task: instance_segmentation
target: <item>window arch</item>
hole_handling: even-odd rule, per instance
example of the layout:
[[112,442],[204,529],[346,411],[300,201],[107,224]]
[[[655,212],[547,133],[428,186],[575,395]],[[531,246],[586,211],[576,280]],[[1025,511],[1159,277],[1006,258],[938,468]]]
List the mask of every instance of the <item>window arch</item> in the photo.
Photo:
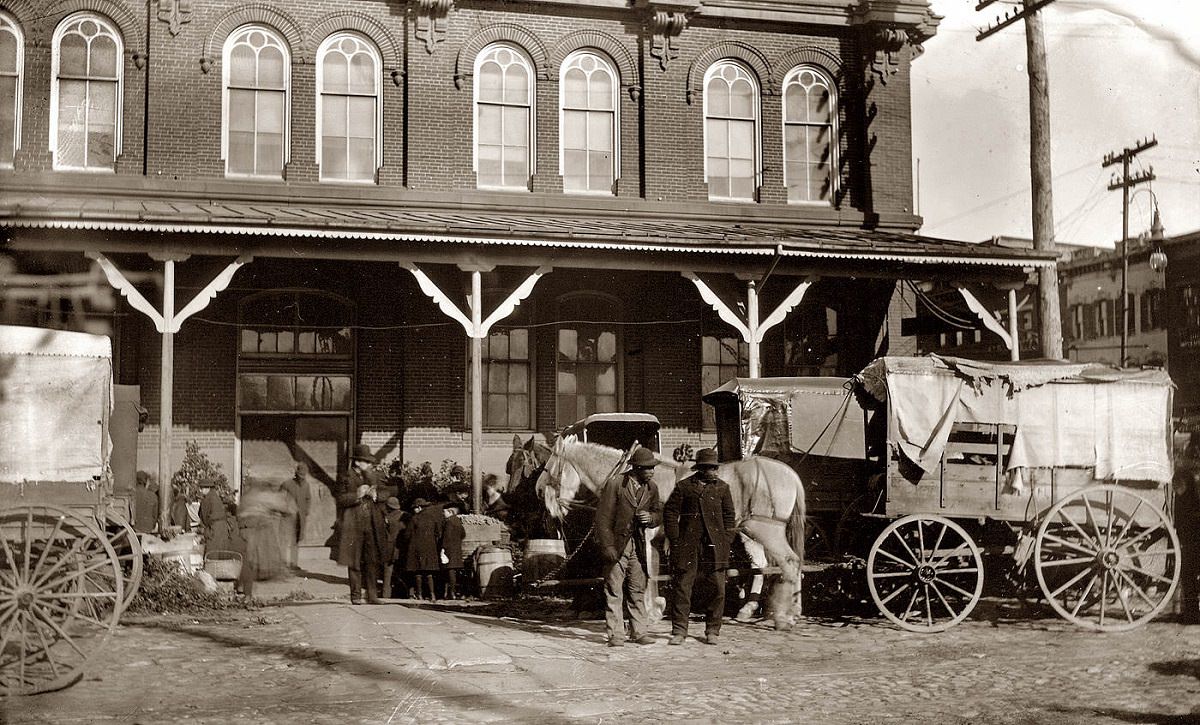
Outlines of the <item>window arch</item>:
[[56,29],[52,42],[52,68],[50,146],[54,168],[96,171],[112,171],[121,149],[121,112],[123,72],[123,43],[120,35],[109,21],[93,13],[76,13],[63,20]]
[[759,90],[757,80],[747,67],[732,61],[726,60],[714,64],[705,75],[704,111],[705,119],[705,170],[710,199],[722,200],[753,201],[760,183],[760,171]]
[[556,350],[556,417],[558,426],[563,427],[594,413],[615,412],[621,410],[621,337],[619,332],[620,306],[618,301],[606,295],[585,292],[565,296],[559,299]]
[[223,52],[223,110],[224,128],[222,152],[226,162],[226,175],[282,178],[284,166],[289,159],[290,56],[286,43],[276,32],[264,26],[246,25],[236,30],[227,38]]
[[343,32],[330,35],[320,46],[317,56],[317,162],[320,167],[320,178],[324,181],[375,182],[377,169],[382,163],[382,102],[380,90],[381,62],[379,52],[374,44],[358,33]]
[[837,111],[835,86],[825,73],[811,66],[798,66],[788,73],[784,82],[784,172],[789,202],[832,203],[836,189],[836,129]]
[[20,27],[12,16],[0,10],[0,168],[12,168],[16,151],[20,146],[24,37]]
[[611,61],[594,51],[582,50],[569,55],[562,64],[560,88],[560,172],[566,192],[612,194],[614,181],[619,177],[619,157],[618,78]]
[[533,140],[534,82],[533,67],[526,55],[513,45],[498,43],[486,47],[477,57],[474,70],[475,116],[475,167],[478,187],[529,190],[532,173],[534,146]]

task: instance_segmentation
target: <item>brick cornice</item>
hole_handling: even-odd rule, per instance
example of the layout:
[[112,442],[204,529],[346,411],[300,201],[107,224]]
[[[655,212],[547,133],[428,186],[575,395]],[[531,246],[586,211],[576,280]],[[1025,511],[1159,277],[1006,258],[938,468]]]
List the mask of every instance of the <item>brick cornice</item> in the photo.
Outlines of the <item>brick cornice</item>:
[[749,45],[738,41],[720,41],[708,47],[697,56],[689,68],[687,77],[686,96],[688,104],[692,103],[695,97],[703,94],[703,77],[709,67],[720,60],[729,59],[740,60],[750,67],[757,76],[761,90],[764,95],[774,95],[778,86],[773,76],[770,64],[762,53]]
[[341,31],[357,31],[371,39],[379,49],[383,57],[383,63],[387,68],[396,69],[403,67],[403,55],[400,41],[387,27],[376,18],[356,10],[341,10],[327,14],[311,27],[308,33],[305,51],[308,56],[314,58],[321,43],[331,34]]
[[589,48],[598,50],[609,56],[616,65],[620,76],[620,85],[625,86],[636,85],[638,81],[637,66],[632,53],[613,36],[594,30],[582,30],[567,34],[556,44],[549,58],[550,69],[557,75],[564,60],[574,51]]
[[537,78],[541,80],[549,80],[548,55],[544,44],[533,32],[523,26],[513,23],[498,23],[483,27],[474,33],[461,48],[456,59],[454,81],[457,88],[462,89],[465,81],[473,77],[475,60],[480,52],[489,45],[496,42],[508,42],[520,47],[530,56]]
[[299,24],[289,15],[275,7],[266,3],[255,2],[237,7],[225,13],[215,24],[205,40],[201,57],[202,67],[206,60],[210,64],[220,63],[222,52],[222,47],[229,34],[242,25],[251,24],[260,24],[268,26],[279,32],[288,44],[293,63],[311,62],[311,55],[307,53],[304,33]]
[[92,12],[102,15],[114,22],[120,32],[127,52],[137,52],[146,50],[146,40],[144,24],[123,0],[58,0],[33,19],[34,23],[41,22],[46,24],[41,34],[48,37],[53,28],[64,18],[70,14],[83,11]]

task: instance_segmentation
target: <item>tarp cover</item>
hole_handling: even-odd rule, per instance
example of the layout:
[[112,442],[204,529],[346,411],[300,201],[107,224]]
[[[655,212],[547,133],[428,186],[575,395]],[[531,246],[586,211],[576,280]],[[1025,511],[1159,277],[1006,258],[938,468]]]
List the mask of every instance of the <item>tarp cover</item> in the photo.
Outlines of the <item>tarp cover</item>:
[[865,459],[865,415],[853,395],[849,378],[829,377],[781,377],[777,378],[735,378],[703,397],[714,406],[734,395],[739,403],[742,450],[743,455],[790,449],[797,452],[820,456],[857,459]]
[[1172,382],[1162,370],[1126,371],[1095,365],[1052,362],[990,363],[934,355],[921,358],[884,357],[873,362],[855,378],[875,399],[889,401],[901,453],[928,473],[937,467],[954,422],[1011,424],[1016,434],[1006,470],[1064,466],[1093,468],[1096,479],[1145,480],[1163,483],[1171,480],[1172,466],[1170,452]]
[[0,326],[0,483],[12,484],[43,481],[90,482],[105,472],[108,449],[107,424],[111,408],[111,343],[107,336],[26,327]]

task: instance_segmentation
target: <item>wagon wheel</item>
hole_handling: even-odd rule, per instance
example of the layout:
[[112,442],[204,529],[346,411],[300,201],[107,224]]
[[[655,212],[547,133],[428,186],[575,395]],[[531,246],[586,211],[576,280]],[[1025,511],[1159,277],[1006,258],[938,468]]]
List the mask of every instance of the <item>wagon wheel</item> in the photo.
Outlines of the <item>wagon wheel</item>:
[[102,648],[117,624],[123,593],[123,581],[116,553],[103,535],[84,519],[64,509],[48,506],[23,506],[0,510],[0,695],[24,695],[58,689],[78,680],[89,657]]
[[138,534],[128,522],[122,519],[115,518],[109,520],[106,529],[106,538],[117,556],[123,581],[123,599],[121,603],[121,610],[127,608],[137,594],[143,571],[143,552]]
[[1107,484],[1079,490],[1051,507],[1039,527],[1035,544],[1034,559],[1039,585],[1050,605],[1064,618],[1080,626],[1095,630],[1118,631],[1133,629],[1149,621],[1168,605],[1179,578],[1179,543],[1172,526],[1162,510],[1137,493],[1117,485]]
[[938,516],[910,515],[891,523],[877,538],[870,551],[867,567],[870,594],[879,610],[886,618],[906,630],[921,632],[942,631],[962,621],[980,600],[983,584],[983,569],[980,550],[965,530],[952,521]]

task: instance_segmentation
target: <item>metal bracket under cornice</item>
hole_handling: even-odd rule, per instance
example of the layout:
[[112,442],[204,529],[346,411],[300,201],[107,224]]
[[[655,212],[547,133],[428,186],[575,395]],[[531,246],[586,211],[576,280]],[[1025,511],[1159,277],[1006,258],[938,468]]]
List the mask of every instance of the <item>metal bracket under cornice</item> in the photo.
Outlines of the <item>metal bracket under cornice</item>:
[[531,274],[503,301],[486,318],[482,318],[482,299],[479,293],[480,286],[479,281],[480,270],[476,269],[472,270],[472,294],[468,301],[468,309],[464,312],[437,285],[429,276],[414,263],[401,262],[401,266],[413,274],[422,292],[434,302],[442,312],[462,326],[469,337],[482,339],[487,337],[493,325],[511,315],[522,301],[529,297],[538,281],[546,274],[553,270],[549,267],[541,267]]
[[933,36],[939,23],[942,18],[932,12],[924,2],[895,2],[881,3],[876,0],[862,0],[861,4],[851,12],[851,24],[860,28],[864,51],[871,70],[879,79],[881,84],[886,85],[890,77],[899,72],[902,52],[910,52],[909,62],[923,54],[923,43]]
[[432,54],[436,44],[444,40],[447,32],[448,16],[454,5],[454,0],[410,0],[415,12],[415,37],[423,42],[428,54]]
[[701,5],[700,0],[636,0],[636,7],[643,10],[647,13],[646,27],[651,39],[650,54],[658,60],[661,69],[665,71],[670,62],[678,57],[679,53],[674,41],[687,28],[689,15],[698,11]]

